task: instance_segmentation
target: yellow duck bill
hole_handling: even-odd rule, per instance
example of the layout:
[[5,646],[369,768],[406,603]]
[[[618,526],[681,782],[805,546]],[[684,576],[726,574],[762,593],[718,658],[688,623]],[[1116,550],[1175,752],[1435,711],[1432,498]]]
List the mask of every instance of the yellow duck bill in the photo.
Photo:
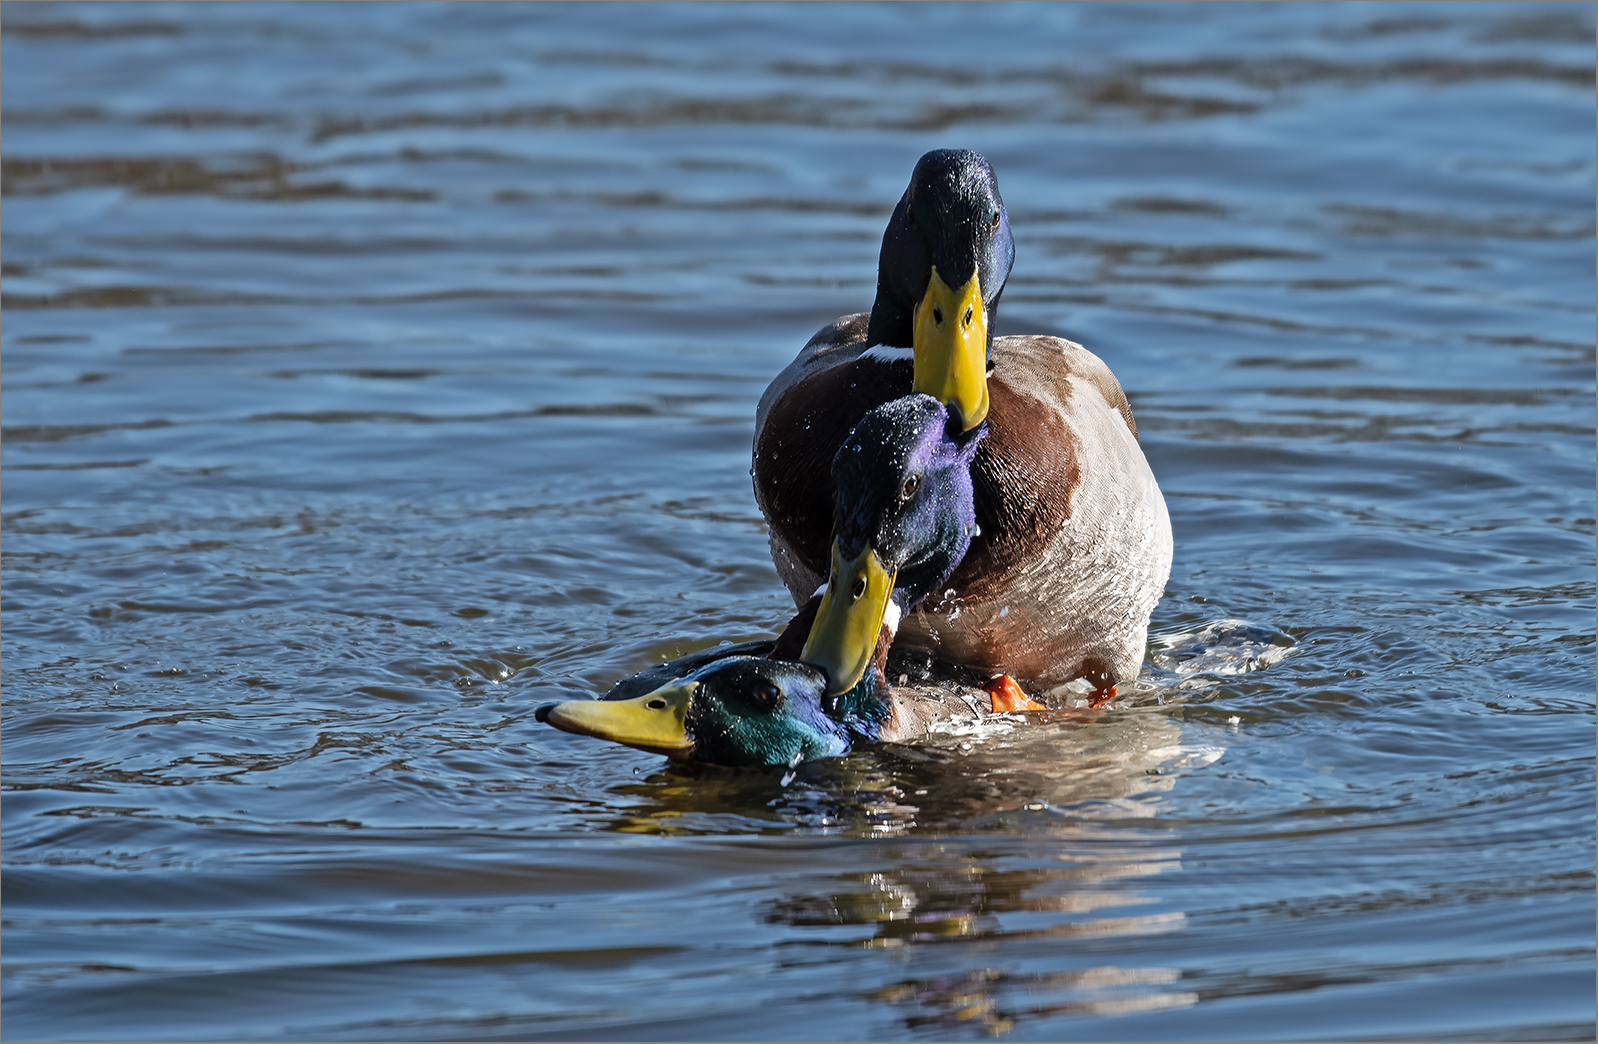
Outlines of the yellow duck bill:
[[836,696],[848,691],[858,683],[873,655],[897,574],[885,568],[873,549],[867,548],[849,562],[844,562],[838,544],[834,540],[829,581],[800,659],[823,669],[828,677],[827,696]]
[[987,320],[978,274],[974,271],[969,281],[957,291],[947,286],[934,265],[923,300],[916,306],[913,323],[914,374],[913,391],[928,394],[958,411],[964,431],[969,430],[985,420],[989,407],[986,373],[988,337]]
[[687,756],[694,744],[685,727],[686,712],[699,682],[677,681],[639,697],[627,700],[577,700],[564,702],[549,708],[544,721],[564,731],[599,738],[651,752],[677,757]]

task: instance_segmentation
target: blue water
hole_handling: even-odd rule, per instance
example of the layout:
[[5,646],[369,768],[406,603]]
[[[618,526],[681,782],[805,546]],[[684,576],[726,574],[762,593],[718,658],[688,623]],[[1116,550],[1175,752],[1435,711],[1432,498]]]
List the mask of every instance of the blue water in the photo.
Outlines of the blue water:
[[[3,1030],[8,1039],[601,1038],[1583,1038],[1594,1036],[1595,5],[6,5],[0,10],[3,546]],[[531,711],[690,649],[771,635],[792,608],[771,564],[747,474],[754,405],[765,384],[824,321],[871,305],[880,232],[917,156],[942,145],[981,149],[997,170],[1018,246],[998,331],[1069,335],[1119,374],[1171,511],[1177,555],[1142,679],[1103,717],[952,732],[781,773],[689,768],[538,725]]]

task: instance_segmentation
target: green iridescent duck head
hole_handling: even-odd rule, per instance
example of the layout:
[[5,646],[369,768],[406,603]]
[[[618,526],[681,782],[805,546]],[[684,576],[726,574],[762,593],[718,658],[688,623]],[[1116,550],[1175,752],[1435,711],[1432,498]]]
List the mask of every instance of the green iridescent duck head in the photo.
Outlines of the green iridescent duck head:
[[890,714],[882,698],[886,686],[879,671],[869,670],[855,689],[838,698],[826,698],[826,672],[808,664],[746,656],[730,656],[705,665],[642,696],[621,700],[575,700],[538,708],[536,719],[568,732],[600,738],[681,760],[732,766],[787,765],[847,753],[856,741],[873,739]]

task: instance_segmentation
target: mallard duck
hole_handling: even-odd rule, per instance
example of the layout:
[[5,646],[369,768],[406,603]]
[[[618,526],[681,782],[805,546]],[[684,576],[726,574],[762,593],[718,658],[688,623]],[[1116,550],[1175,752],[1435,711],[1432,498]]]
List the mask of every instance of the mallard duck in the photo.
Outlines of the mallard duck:
[[[854,688],[838,696],[827,696],[828,673],[814,665],[756,655],[719,653],[683,675],[680,660],[651,669],[664,684],[629,698],[567,701],[538,708],[536,718],[567,732],[592,736],[681,760],[732,766],[786,765],[845,754],[861,743],[908,740],[924,734],[935,721],[983,719],[993,712],[991,695],[976,688],[948,683],[891,686],[886,679],[885,658],[869,663]],[[623,683],[635,688],[642,684],[637,676]]]
[[[989,162],[973,151],[941,150],[922,156],[882,238],[876,299],[871,312],[843,317],[819,331],[764,392],[757,411],[753,464],[755,496],[768,523],[773,560],[800,611],[789,631],[844,593],[822,584],[855,584],[858,577],[833,535],[831,465],[840,445],[870,409],[916,390],[945,402],[963,430],[988,425],[971,463],[976,523],[968,553],[942,590],[899,621],[898,642],[944,661],[1012,676],[1034,692],[1086,678],[1101,695],[1135,676],[1143,658],[1148,621],[1169,573],[1173,544],[1165,503],[1138,443],[1135,421],[1119,382],[1103,362],[1078,344],[1054,336],[992,336],[993,317],[1015,255],[1008,218]],[[806,644],[810,658],[836,664],[865,662],[874,627],[858,626]]]

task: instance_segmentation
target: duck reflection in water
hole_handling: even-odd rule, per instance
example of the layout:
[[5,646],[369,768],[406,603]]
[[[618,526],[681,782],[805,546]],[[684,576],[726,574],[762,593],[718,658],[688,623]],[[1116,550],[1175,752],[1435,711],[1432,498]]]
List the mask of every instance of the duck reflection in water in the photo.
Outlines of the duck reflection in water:
[[[770,904],[766,920],[804,930],[829,930],[830,945],[902,950],[931,946],[969,951],[978,963],[966,972],[903,980],[870,991],[870,999],[905,1010],[904,1023],[913,1030],[934,1027],[1006,1033],[1042,1019],[1062,1015],[1110,1015],[1190,1005],[1197,994],[1172,987],[1181,978],[1179,969],[1160,967],[1125,968],[1102,963],[1102,939],[1181,931],[1186,917],[1179,911],[1147,910],[1152,901],[1131,884],[1138,879],[1180,868],[1175,851],[1119,845],[1072,844],[1039,854],[1025,840],[994,839],[999,852],[951,859],[942,844],[906,842],[884,859],[882,872],[841,874],[822,890],[787,896]],[[1021,972],[984,966],[982,956],[997,946],[1035,970]],[[838,928],[857,925],[869,930],[870,936],[840,941]],[[1075,940],[1097,940],[1091,957]]]
[[[885,743],[786,769],[732,769],[680,762],[607,790],[608,830],[656,835],[809,834],[821,845],[808,865],[777,870],[770,885],[777,894],[759,914],[767,924],[790,926],[794,944],[913,952],[925,947],[972,947],[967,971],[874,984],[865,996],[899,1011],[910,1029],[1004,1034],[1059,1016],[1110,1015],[1192,1004],[1197,996],[1179,988],[1176,968],[1115,966],[1096,940],[1182,931],[1186,915],[1158,904],[1139,883],[1180,867],[1180,852],[1167,846],[1105,841],[1107,832],[1151,818],[1186,764],[1202,764],[1214,754],[1185,745],[1182,727],[1163,707],[1142,700],[1109,714],[1084,709],[1046,714],[1023,727],[1012,717],[943,725],[913,745]],[[1005,953],[1025,956],[1025,969],[989,967],[986,954],[1000,942]],[[943,844],[950,835],[990,839],[977,846]],[[839,849],[825,847],[829,837],[849,840]]]
[[[1105,957],[1105,940],[1180,932],[1186,915],[1157,905],[1138,882],[1180,868],[1179,853],[1167,847],[1103,842],[1103,820],[1017,806],[1009,788],[990,789],[983,797],[959,793],[973,778],[950,768],[953,760],[899,760],[891,756],[856,756],[803,766],[798,783],[778,792],[767,773],[711,771],[678,765],[624,790],[659,803],[616,824],[629,831],[720,834],[734,817],[765,832],[780,831],[800,817],[861,842],[837,853],[855,868],[823,873],[798,867],[775,874],[771,884],[778,892],[760,915],[766,924],[789,926],[791,945],[908,952],[938,946],[938,966],[969,960],[966,971],[874,984],[865,996],[899,1011],[907,1027],[1005,1033],[1060,1015],[1112,1015],[1190,1005],[1198,998],[1180,987],[1178,968],[1117,966]],[[1109,795],[1168,782],[1122,760],[1119,773],[1096,774],[1105,802],[1084,801],[1095,816],[1108,807],[1127,812]],[[962,834],[993,832],[980,857],[934,838],[958,824]],[[1020,960],[1025,970],[987,965],[994,948]],[[852,805],[837,798],[853,787],[860,795]],[[936,785],[936,793],[916,795],[917,783]],[[764,807],[761,796],[775,797],[777,807]],[[949,807],[917,806],[935,799]],[[927,830],[917,818],[929,811]],[[815,862],[830,861],[819,849]]]

